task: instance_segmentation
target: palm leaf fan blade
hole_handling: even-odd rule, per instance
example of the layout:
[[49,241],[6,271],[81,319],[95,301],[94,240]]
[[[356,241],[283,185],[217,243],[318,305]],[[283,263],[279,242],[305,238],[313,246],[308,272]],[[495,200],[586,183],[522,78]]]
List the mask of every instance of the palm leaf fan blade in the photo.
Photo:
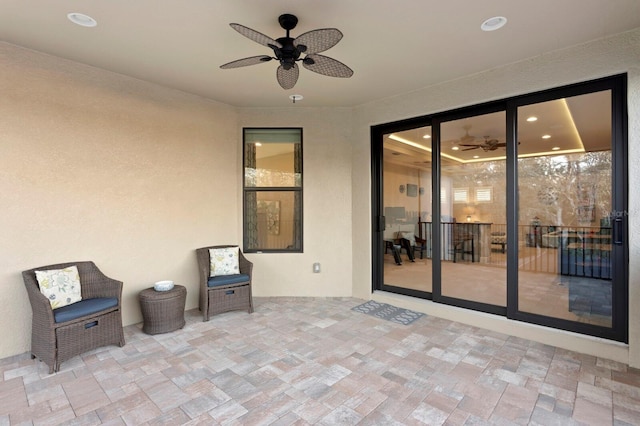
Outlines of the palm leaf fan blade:
[[285,69],[281,64],[277,69],[277,80],[281,87],[286,90],[290,89],[294,87],[298,79],[299,73],[299,68],[295,63],[291,68]]
[[259,64],[270,61],[272,58],[268,56],[264,55],[249,57],[237,60],[221,65],[220,68],[225,69],[230,69]]
[[334,77],[347,78],[353,76],[353,70],[341,62],[327,56],[316,54],[311,54],[306,56],[303,61],[303,65],[306,69],[324,75]]
[[342,39],[343,35],[338,29],[332,28],[327,28],[323,29],[319,29],[310,31],[302,34],[294,40],[294,45],[297,47],[303,46],[307,47],[303,51],[308,54],[319,53],[329,49],[337,44]]
[[271,47],[270,45],[274,45],[280,48],[283,46],[280,43],[272,38],[252,29],[237,23],[231,23],[230,26],[238,32],[244,36],[264,46]]

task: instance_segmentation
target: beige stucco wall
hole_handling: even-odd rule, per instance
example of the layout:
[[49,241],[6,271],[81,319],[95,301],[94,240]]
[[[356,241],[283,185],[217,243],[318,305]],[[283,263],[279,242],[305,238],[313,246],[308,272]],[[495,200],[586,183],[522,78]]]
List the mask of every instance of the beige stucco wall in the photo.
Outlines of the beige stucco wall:
[[139,291],[162,279],[172,279],[188,288],[187,309],[197,307],[197,273],[194,249],[205,245],[237,242],[240,235],[237,184],[231,177],[238,177],[240,153],[236,110],[228,106],[147,83],[6,44],[0,43],[0,190],[3,199],[0,209],[0,303],[3,307],[0,358],[27,351],[30,346],[31,309],[20,273],[25,269],[55,263],[78,260],[93,260],[106,275],[124,281],[123,318],[125,324],[138,323],[141,319],[137,296]]
[[[319,109],[297,108],[239,110],[219,103],[0,42],[0,147],[0,191],[3,195],[3,205],[0,209],[0,304],[4,306],[0,358],[29,350],[31,310],[20,272],[36,266],[76,260],[93,260],[107,275],[124,281],[123,318],[125,325],[142,321],[136,294],[159,279],[172,279],[188,288],[187,310],[197,307],[198,282],[194,249],[211,244],[240,243],[242,228],[241,127],[304,127],[304,254],[248,254],[255,265],[254,294],[258,296],[351,296],[351,185],[350,109]],[[312,273],[312,263],[321,262],[320,274]]]
[[[640,188],[640,174],[634,165],[640,163],[640,29],[634,31],[561,51],[545,54],[532,59],[395,97],[359,106],[354,110],[353,184],[354,205],[371,205],[371,192],[370,179],[365,180],[360,177],[370,174],[370,126],[438,112],[587,80],[627,72],[629,77],[629,162],[630,188]],[[371,291],[371,257],[369,252],[353,249],[353,295],[362,298],[371,298],[418,310],[431,314],[524,337],[551,344],[624,362],[640,368],[640,264],[640,201],[640,193],[631,189],[629,196],[629,233],[630,237],[629,284],[630,327],[629,346],[621,344],[507,320],[501,317],[439,305],[426,301]],[[353,237],[368,242],[371,238],[371,216],[369,210],[353,209]]]

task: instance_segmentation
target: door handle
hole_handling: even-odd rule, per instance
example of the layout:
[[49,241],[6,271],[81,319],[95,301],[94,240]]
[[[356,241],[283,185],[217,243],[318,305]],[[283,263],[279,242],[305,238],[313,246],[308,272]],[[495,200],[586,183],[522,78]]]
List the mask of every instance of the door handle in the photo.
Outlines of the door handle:
[[379,232],[383,232],[385,230],[386,226],[386,220],[385,216],[378,216],[378,227],[377,231]]
[[612,228],[613,234],[613,244],[618,245],[622,245],[623,243],[623,221],[621,217],[616,217],[613,222],[612,224],[613,230]]

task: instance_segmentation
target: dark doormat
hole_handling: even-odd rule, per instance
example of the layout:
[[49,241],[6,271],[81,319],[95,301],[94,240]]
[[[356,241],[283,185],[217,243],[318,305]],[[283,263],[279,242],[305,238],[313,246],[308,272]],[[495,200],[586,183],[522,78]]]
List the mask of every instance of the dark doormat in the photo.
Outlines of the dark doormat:
[[374,301],[369,301],[360,305],[353,307],[352,310],[404,325],[408,325],[425,315],[425,314],[398,307],[383,303],[379,303]]

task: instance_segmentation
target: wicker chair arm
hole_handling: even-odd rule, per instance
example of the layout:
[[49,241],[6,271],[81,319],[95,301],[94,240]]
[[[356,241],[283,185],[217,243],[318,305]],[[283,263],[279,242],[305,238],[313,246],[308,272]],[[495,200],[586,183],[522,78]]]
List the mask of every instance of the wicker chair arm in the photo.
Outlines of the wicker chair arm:
[[200,266],[199,269],[199,275],[201,284],[206,285],[207,285],[210,272],[209,267],[205,266]]
[[30,302],[32,309],[32,319],[33,323],[51,327],[55,322],[52,308],[50,302],[48,298],[38,291],[38,294],[30,294]]
[[246,259],[242,253],[240,253],[239,258],[239,267],[240,273],[248,275],[251,282],[252,276],[253,263]]
[[196,250],[200,283],[200,284],[206,286],[210,273],[210,268],[209,247],[204,247],[206,248],[201,248]]
[[78,266],[81,279],[82,291],[82,298],[88,298],[108,297],[117,298],[120,302],[123,288],[123,282],[108,277],[98,269],[93,262],[79,262]]
[[123,282],[106,277],[102,277],[100,280],[89,283],[82,283],[82,299],[92,299],[96,297],[114,297],[121,301]]

